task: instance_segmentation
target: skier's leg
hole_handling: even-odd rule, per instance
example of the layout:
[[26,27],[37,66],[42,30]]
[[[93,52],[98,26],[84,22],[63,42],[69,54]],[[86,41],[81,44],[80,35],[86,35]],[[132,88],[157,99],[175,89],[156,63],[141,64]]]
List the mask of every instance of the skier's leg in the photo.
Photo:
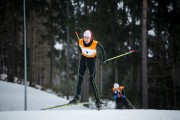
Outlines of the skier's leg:
[[116,97],[115,104],[115,109],[118,109],[118,101]]
[[116,109],[122,109],[121,102],[121,101],[118,97],[116,100]]
[[97,89],[97,87],[95,81],[95,76],[96,72],[95,67],[95,61],[91,61],[89,65],[88,63],[88,66],[90,74],[90,79],[89,77],[91,85],[92,86],[94,95],[96,100],[99,100],[99,95]]
[[78,79],[77,88],[76,95],[80,95],[81,91],[81,87],[84,76],[84,75],[86,68],[86,63],[83,62],[86,62],[81,60],[80,63],[79,72]]
[[90,74],[90,82],[93,89],[93,91],[96,101],[96,106],[99,110],[101,107],[102,101],[101,103],[97,89],[97,87],[95,81],[95,76],[96,72],[95,67],[95,58],[94,60],[89,63],[91,64],[88,64],[88,66]]
[[70,103],[77,103],[79,100],[80,99],[81,87],[84,75],[86,68],[86,64],[84,60],[83,62],[82,58],[80,62],[79,73],[79,77],[77,85],[76,94],[73,100],[70,101]]

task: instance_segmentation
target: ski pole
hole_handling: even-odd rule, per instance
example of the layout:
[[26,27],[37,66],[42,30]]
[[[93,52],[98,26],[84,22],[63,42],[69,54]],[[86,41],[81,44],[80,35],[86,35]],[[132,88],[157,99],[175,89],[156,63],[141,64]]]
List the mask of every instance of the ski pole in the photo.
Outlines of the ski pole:
[[75,32],[76,35],[79,41],[79,39],[78,32]]
[[127,98],[125,95],[125,98],[131,106],[134,110],[135,108]]
[[130,54],[136,51],[134,50],[131,51],[123,54],[121,54],[119,55],[108,59],[104,62],[110,61],[117,58],[124,56],[128,54]]

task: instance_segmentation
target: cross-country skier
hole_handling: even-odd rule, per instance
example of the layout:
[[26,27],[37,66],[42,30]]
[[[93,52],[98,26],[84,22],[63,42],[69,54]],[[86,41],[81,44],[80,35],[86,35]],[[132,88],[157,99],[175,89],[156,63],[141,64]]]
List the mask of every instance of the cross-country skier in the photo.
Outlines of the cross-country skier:
[[114,85],[112,89],[113,93],[113,99],[115,99],[116,103],[116,107],[114,108],[119,109],[121,109],[125,106],[126,109],[130,109],[129,103],[128,102],[125,97],[124,90],[124,88],[121,83],[120,86],[118,83],[114,83]]
[[81,54],[82,54],[81,56],[79,70],[79,76],[78,80],[76,93],[74,99],[69,102],[71,103],[75,103],[79,102],[80,99],[81,87],[84,76],[84,75],[86,68],[88,68],[90,73],[90,82],[93,89],[93,91],[95,98],[96,107],[99,108],[101,107],[101,103],[97,89],[97,87],[95,81],[95,73],[96,75],[95,64],[96,60],[97,48],[100,52],[102,57],[101,63],[104,63],[106,59],[106,54],[103,47],[98,41],[94,40],[93,41],[93,36],[91,31],[90,30],[86,30],[84,33],[83,38],[79,39],[78,42],[79,49]]

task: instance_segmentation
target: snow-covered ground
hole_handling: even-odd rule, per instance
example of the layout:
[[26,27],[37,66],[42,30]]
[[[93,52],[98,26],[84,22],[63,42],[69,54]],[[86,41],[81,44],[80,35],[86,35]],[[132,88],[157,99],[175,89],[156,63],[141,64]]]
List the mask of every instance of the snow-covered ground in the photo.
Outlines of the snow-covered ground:
[[0,81],[0,120],[101,120],[99,119],[108,120],[118,119],[121,120],[180,120],[180,111],[176,110],[145,110],[141,109],[137,110],[112,110],[114,109],[106,110],[92,110],[82,106],[82,105],[71,106],[53,109],[54,110],[39,110],[41,109],[50,106],[67,103],[68,102],[66,99],[62,98],[59,97],[54,94],[51,93],[51,94],[41,90],[28,87],[27,90],[27,104],[28,111],[23,111],[24,109],[24,86],[22,85],[4,82],[5,81]]
[[[14,83],[10,83],[2,81],[0,81],[0,111],[20,111],[24,110],[24,85],[22,85]],[[36,89],[31,87],[27,87],[27,110],[40,110],[40,109],[52,106],[59,105],[63,104],[68,103],[68,100],[61,98],[54,94],[45,92],[46,91],[41,91],[40,89]],[[71,106],[60,108],[55,108],[58,109],[89,109],[81,105],[75,106]]]

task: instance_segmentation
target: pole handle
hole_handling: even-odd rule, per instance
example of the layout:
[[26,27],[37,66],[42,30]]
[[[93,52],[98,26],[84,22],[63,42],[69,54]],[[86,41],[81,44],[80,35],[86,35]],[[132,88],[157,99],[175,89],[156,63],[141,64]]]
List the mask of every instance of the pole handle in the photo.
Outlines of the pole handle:
[[79,39],[78,32],[75,32],[76,35],[79,41]]

